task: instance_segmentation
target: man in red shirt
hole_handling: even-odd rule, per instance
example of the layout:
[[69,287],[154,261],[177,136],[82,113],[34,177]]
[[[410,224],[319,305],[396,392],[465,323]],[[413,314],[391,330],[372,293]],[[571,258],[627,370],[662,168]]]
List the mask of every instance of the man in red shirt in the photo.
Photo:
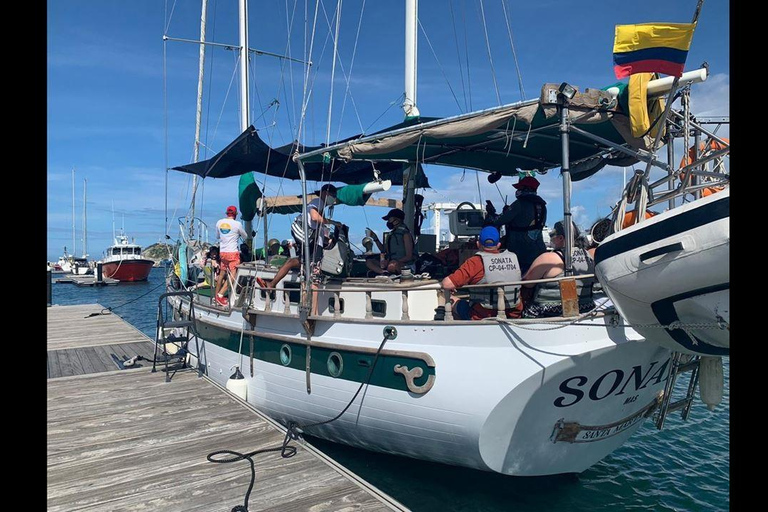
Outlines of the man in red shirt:
[[[515,253],[500,249],[499,231],[493,226],[487,226],[481,231],[477,245],[479,251],[464,262],[457,270],[442,281],[442,288],[452,290],[468,285],[513,282],[521,280],[520,266]],[[476,320],[497,316],[497,287],[469,288],[470,301],[459,301],[454,309],[454,318],[465,320],[469,319]],[[515,318],[520,316],[519,286],[507,286],[504,291],[507,318]]]

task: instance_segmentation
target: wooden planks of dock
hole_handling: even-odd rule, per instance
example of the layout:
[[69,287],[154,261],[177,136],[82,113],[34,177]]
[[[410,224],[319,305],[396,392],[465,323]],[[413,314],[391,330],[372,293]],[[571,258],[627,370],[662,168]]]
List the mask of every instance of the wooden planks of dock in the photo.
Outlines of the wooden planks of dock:
[[[83,365],[83,374],[48,379],[47,393],[48,475],[47,508],[50,512],[77,511],[230,511],[235,505],[242,505],[250,480],[250,467],[247,461],[224,464],[213,464],[205,458],[209,453],[224,449],[246,452],[269,447],[279,447],[285,438],[283,428],[206,378],[198,378],[196,372],[178,372],[168,384],[163,373],[144,368],[88,373]],[[256,478],[249,502],[249,510],[307,511],[406,510],[401,504],[345,469],[310,445],[293,441],[298,450],[293,458],[281,458],[278,451],[254,456]],[[69,315],[72,319],[99,306],[89,308],[81,306],[55,306],[53,318],[49,312],[49,362],[52,341],[68,348],[52,350],[56,352],[78,351],[95,345],[85,345],[88,335],[75,344],[73,339],[79,337],[64,319]],[[128,329],[134,329],[116,316],[99,320],[126,324],[113,327],[122,333],[116,337],[124,341]],[[100,325],[104,332],[91,338],[91,342],[109,341],[106,324]],[[144,338],[141,342],[153,348],[151,340],[136,330]],[[66,326],[70,331],[67,337],[58,332]],[[121,344],[107,344],[100,347],[111,349]]]

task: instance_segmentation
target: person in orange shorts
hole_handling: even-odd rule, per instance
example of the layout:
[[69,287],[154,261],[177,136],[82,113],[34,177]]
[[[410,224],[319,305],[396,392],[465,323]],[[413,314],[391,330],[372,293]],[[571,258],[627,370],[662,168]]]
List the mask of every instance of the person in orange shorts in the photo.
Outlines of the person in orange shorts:
[[226,210],[226,217],[219,220],[216,225],[216,235],[220,242],[220,249],[221,269],[216,284],[216,292],[214,298],[215,302],[223,306],[228,305],[228,299],[224,296],[228,287],[228,280],[226,276],[230,275],[234,276],[237,267],[240,263],[240,257],[239,238],[246,239],[247,235],[243,228],[241,223],[236,220],[237,210],[236,206],[228,206]]

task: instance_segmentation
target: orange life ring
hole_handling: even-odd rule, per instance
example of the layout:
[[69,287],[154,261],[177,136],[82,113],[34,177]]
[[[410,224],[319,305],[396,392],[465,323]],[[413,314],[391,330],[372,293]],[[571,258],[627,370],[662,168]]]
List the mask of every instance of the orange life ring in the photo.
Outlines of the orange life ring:
[[[688,155],[683,156],[680,163],[680,168],[684,167],[696,161],[695,148],[692,146],[689,150]],[[713,186],[702,190],[702,196],[705,197],[721,191],[726,187],[723,186]],[[713,151],[718,151],[726,148],[726,146],[714,139],[710,139],[708,146],[709,149]],[[707,145],[702,141],[699,145],[699,151],[700,153],[707,149]],[[683,172],[680,176],[681,181],[685,181],[687,173]],[[729,145],[729,139],[725,138],[721,138],[725,143]]]

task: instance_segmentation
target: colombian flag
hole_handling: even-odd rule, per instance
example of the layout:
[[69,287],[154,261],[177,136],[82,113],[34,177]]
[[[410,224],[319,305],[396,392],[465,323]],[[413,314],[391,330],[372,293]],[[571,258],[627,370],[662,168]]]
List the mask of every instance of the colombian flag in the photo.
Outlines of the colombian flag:
[[617,25],[615,29],[615,37],[613,53],[615,74],[617,78],[623,78],[635,73],[656,72],[678,77],[682,75],[686,58],[692,39],[695,23],[648,23],[631,25]]

